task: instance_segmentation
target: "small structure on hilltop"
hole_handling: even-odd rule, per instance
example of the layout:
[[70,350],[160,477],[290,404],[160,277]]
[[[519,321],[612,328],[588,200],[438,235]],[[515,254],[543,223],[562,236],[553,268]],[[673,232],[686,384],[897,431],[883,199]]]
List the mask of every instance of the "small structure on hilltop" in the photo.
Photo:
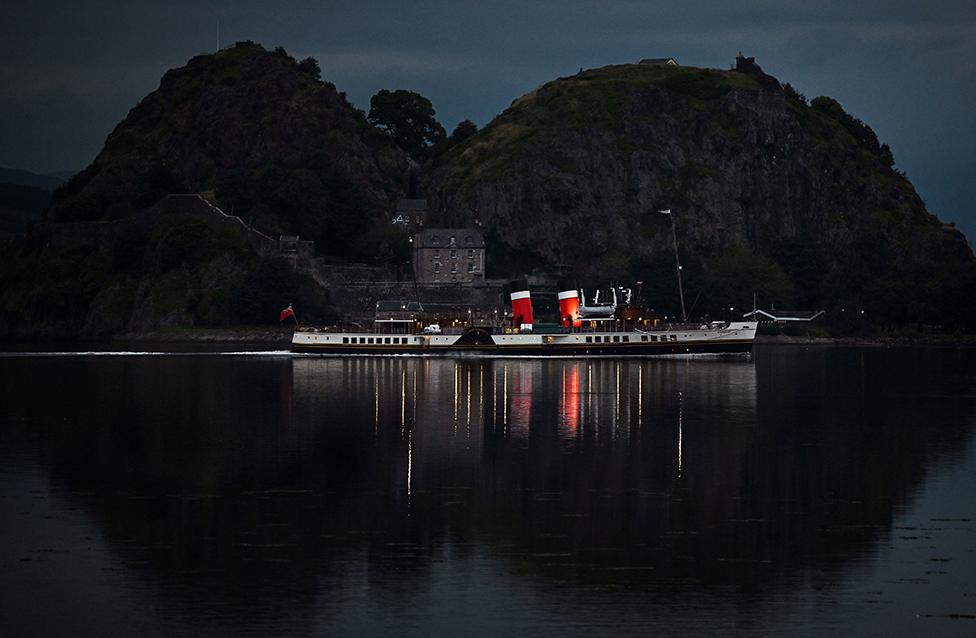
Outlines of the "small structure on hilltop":
[[647,65],[670,66],[679,66],[675,59],[671,57],[665,58],[647,58],[639,60],[639,64]]
[[737,56],[732,70],[752,77],[763,88],[774,90],[779,90],[782,88],[778,81],[772,76],[766,74],[756,62],[755,57],[745,57],[740,51]]
[[420,230],[412,237],[413,247],[413,268],[416,281],[422,284],[440,283],[455,284],[464,284],[483,283],[485,278],[485,245],[483,236],[480,230],[473,228],[433,228]]

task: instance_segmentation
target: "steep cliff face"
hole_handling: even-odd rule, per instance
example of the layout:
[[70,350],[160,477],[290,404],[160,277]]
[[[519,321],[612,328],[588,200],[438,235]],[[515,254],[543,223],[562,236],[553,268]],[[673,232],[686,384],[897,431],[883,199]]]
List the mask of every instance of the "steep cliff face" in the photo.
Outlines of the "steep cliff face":
[[304,68],[283,51],[270,52],[256,44],[242,43],[218,53],[194,58],[185,66],[165,73],[158,89],[139,102],[109,136],[96,160],[58,192],[47,217],[51,221],[102,220],[119,218],[149,206],[171,192],[211,192],[221,204],[268,233],[300,233],[340,252],[346,244],[329,242],[338,230],[360,231],[388,212],[401,191],[408,166],[407,156],[363,118],[330,83],[319,82],[316,70]]
[[[642,278],[669,253],[671,237],[668,218],[655,213],[661,208],[674,211],[682,250],[704,289],[722,255],[738,246],[775,260],[793,280],[786,301],[826,304],[842,296],[870,296],[872,283],[902,270],[913,286],[948,269],[961,278],[972,269],[972,254],[963,236],[928,213],[909,181],[893,168],[891,154],[870,129],[827,97],[808,101],[752,66],[735,71],[625,64],[597,69],[553,81],[518,99],[482,131],[450,150],[428,167],[427,183],[445,220],[456,225],[476,219],[487,228],[493,250],[505,256],[495,267],[525,267],[519,256],[529,255],[548,264],[569,264],[583,279]],[[787,263],[804,260],[791,246],[806,251],[807,263]],[[839,277],[851,285],[833,286]]]

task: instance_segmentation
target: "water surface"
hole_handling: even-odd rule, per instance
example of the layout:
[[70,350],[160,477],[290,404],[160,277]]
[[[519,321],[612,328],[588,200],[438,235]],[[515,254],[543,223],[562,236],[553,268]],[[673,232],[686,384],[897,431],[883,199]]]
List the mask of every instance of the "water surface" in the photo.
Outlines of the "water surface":
[[970,350],[814,348],[758,347],[753,358],[638,360],[450,360],[411,358],[325,358],[235,354],[0,356],[0,625],[3,635],[223,634],[288,635],[568,634],[670,632],[809,635],[826,633],[975,635],[976,631],[976,446],[972,439],[976,402],[976,353]]

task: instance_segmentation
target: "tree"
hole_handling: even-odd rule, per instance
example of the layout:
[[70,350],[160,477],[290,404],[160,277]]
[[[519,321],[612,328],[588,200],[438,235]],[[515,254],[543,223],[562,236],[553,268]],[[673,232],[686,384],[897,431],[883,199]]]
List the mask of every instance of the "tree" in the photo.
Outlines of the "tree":
[[444,128],[435,118],[435,112],[430,100],[417,93],[404,90],[389,91],[381,90],[371,98],[368,119],[373,125],[384,130],[392,136],[395,141],[417,161],[424,159],[427,148],[445,138],[446,134]]
[[752,307],[754,293],[759,305],[764,308],[775,306],[781,309],[790,307],[796,300],[795,285],[781,267],[772,259],[764,255],[754,253],[745,246],[732,246],[711,260],[706,273],[704,294],[708,297],[706,303],[721,314],[723,309],[733,307],[741,309]]
[[458,124],[452,133],[451,138],[456,142],[460,142],[474,135],[478,130],[477,126],[470,120],[464,120]]
[[318,61],[313,57],[307,57],[299,62],[298,65],[299,69],[309,74],[316,79],[320,79],[321,75],[321,71]]

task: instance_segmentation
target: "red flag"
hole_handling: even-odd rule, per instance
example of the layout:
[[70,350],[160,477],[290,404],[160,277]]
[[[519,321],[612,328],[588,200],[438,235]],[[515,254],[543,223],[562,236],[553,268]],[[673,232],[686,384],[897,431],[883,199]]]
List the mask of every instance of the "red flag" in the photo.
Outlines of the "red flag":
[[279,318],[279,322],[283,321],[289,317],[294,317],[294,312],[290,304],[288,307],[280,312]]

